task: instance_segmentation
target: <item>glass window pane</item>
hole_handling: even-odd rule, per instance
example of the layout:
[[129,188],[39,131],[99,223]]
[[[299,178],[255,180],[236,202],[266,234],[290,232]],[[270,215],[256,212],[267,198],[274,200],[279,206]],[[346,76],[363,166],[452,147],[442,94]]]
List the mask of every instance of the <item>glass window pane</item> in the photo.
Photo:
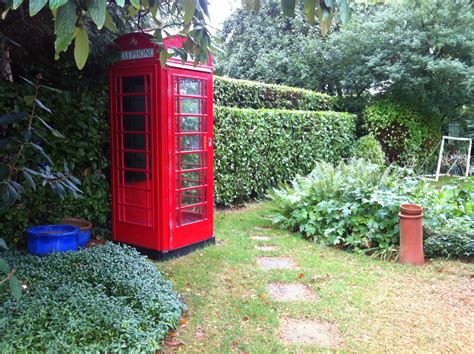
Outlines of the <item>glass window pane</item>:
[[202,150],[203,147],[202,142],[203,136],[201,135],[184,135],[180,137],[180,150],[183,151],[187,151]]
[[201,99],[197,98],[181,98],[180,101],[180,112],[183,113],[196,113],[201,114],[202,112],[202,104]]
[[202,89],[201,80],[196,79],[182,78],[181,77],[180,84],[180,94],[183,95],[202,95]]
[[124,148],[127,149],[141,150],[145,150],[146,146],[146,136],[143,134],[124,134]]
[[131,131],[142,132],[146,131],[145,120],[145,115],[125,115],[127,114],[123,115],[123,127],[124,131]]
[[124,165],[125,167],[141,169],[146,169],[146,154],[142,153],[128,152],[124,152]]
[[182,225],[187,224],[194,222],[196,222],[202,220],[202,206],[195,206],[195,207],[183,209],[181,212],[181,223]]
[[193,172],[185,172],[181,173],[181,188],[195,187],[203,184],[202,178],[201,180],[202,171],[197,171]]
[[141,187],[145,188],[146,187],[146,183],[147,175],[145,172],[129,171],[124,171],[125,179],[125,185],[132,185],[137,187]]
[[199,168],[203,167],[205,161],[203,161],[202,156],[200,153],[198,154],[181,154],[181,169],[183,170],[190,169]]
[[122,97],[122,106],[123,112],[145,112],[145,96],[126,96]]
[[205,129],[202,125],[202,118],[198,116],[182,116],[181,119],[181,131],[186,132],[196,131],[197,132],[204,131]]
[[123,93],[141,93],[145,91],[144,88],[144,77],[140,76],[136,77],[123,77],[122,80],[122,89]]

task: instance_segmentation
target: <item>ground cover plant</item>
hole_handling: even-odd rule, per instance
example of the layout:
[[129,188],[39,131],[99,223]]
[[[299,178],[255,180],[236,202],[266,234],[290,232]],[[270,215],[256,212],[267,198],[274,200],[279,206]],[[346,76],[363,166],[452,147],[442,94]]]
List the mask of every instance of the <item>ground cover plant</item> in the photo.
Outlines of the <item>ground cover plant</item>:
[[[281,332],[287,319],[310,321],[317,319],[330,323],[339,330],[340,344],[335,350],[353,352],[397,352],[409,350],[420,352],[466,351],[472,341],[472,304],[470,278],[474,270],[472,264],[437,259],[421,268],[382,261],[319,244],[307,242],[301,235],[273,227],[271,222],[274,205],[266,202],[248,205],[244,208],[217,211],[215,221],[215,234],[218,241],[216,246],[207,247],[183,257],[156,264],[182,293],[190,312],[184,324],[167,342],[167,352],[247,352],[251,353],[316,352],[327,352],[328,348],[307,344],[287,344],[282,341]],[[301,285],[313,292],[313,299],[283,301],[274,299],[269,285],[274,283]],[[261,256],[275,256],[289,258],[297,265],[297,269],[260,270],[257,260]]]
[[58,253],[41,258],[12,251],[2,251],[0,255],[17,270],[16,274],[23,284],[24,292],[18,301],[11,297],[8,290],[0,291],[0,352],[7,352],[146,352],[152,352],[160,348],[160,341],[176,326],[185,307],[171,285],[149,261],[135,250],[129,247],[108,243],[104,245],[72,253]]
[[474,220],[472,216],[472,196],[466,190],[447,185],[439,189],[412,176],[410,171],[393,165],[387,167],[371,163],[362,159],[354,159],[346,163],[342,162],[335,166],[325,162],[319,162],[308,176],[296,178],[289,187],[274,190],[270,196],[276,201],[277,215],[274,222],[285,228],[300,232],[307,238],[315,241],[347,248],[354,251],[366,252],[387,258],[391,258],[397,256],[397,246],[399,242],[399,205],[405,203],[416,203],[424,206],[424,225],[427,230],[443,230],[449,223],[466,226],[450,229],[454,237],[468,237],[463,230],[461,236],[455,231],[461,229],[465,230],[474,228]]

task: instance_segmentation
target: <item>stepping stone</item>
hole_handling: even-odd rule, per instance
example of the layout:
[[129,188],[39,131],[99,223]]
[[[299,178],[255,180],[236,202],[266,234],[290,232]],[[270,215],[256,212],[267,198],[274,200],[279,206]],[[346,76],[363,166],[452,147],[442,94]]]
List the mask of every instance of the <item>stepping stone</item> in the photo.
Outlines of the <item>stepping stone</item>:
[[305,284],[297,283],[272,283],[267,285],[267,290],[269,293],[271,298],[277,301],[316,301],[320,299],[309,286]]
[[251,238],[252,240],[261,241],[269,241],[270,239],[270,237],[266,236],[252,236]]
[[267,245],[257,245],[254,247],[258,250],[263,251],[273,251],[279,249],[275,246]]
[[265,270],[278,269],[297,269],[297,266],[293,259],[289,257],[257,257],[257,262],[261,269]]
[[267,231],[273,229],[269,226],[261,227],[259,226],[255,226],[254,229],[262,231]]
[[336,349],[342,344],[337,326],[334,325],[328,322],[318,320],[298,319],[282,319],[280,330],[280,339],[286,344],[306,344],[315,345],[320,347]]

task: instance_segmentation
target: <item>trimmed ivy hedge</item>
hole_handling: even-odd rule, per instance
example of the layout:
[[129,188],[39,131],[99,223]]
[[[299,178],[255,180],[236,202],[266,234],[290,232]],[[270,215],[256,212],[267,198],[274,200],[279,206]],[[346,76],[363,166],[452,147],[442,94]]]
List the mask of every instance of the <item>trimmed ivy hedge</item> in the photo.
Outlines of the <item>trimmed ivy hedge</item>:
[[304,110],[310,111],[331,110],[336,102],[334,97],[308,90],[284,86],[274,85],[257,82],[226,78],[216,76],[214,79],[214,101],[216,105],[231,107],[262,109],[260,108],[277,109]]
[[330,111],[320,112],[277,110],[259,110],[222,107],[216,106],[215,111],[215,198],[216,204],[232,206],[262,195],[271,187],[290,180],[298,174],[307,174],[312,170],[317,159],[333,162],[349,156],[355,137],[355,115]]

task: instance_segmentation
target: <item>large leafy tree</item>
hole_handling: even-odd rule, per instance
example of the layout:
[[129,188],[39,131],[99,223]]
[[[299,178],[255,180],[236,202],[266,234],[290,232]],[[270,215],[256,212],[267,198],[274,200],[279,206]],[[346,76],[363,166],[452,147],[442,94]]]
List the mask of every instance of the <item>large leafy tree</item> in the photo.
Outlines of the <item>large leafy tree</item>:
[[[308,31],[305,25],[298,22],[298,12],[290,26],[284,27],[281,21],[269,10],[263,9],[259,15],[237,13],[226,22],[224,28],[224,54],[219,62],[221,72],[230,76],[299,86],[346,96],[382,95],[394,100],[410,104],[433,118],[453,119],[461,114],[472,101],[474,86],[474,11],[472,1],[464,0],[422,0],[412,1],[408,0],[368,6],[355,6],[354,16],[347,26],[340,26],[334,21],[335,30],[325,37],[318,35],[318,31]],[[245,53],[244,48],[253,48]]]

